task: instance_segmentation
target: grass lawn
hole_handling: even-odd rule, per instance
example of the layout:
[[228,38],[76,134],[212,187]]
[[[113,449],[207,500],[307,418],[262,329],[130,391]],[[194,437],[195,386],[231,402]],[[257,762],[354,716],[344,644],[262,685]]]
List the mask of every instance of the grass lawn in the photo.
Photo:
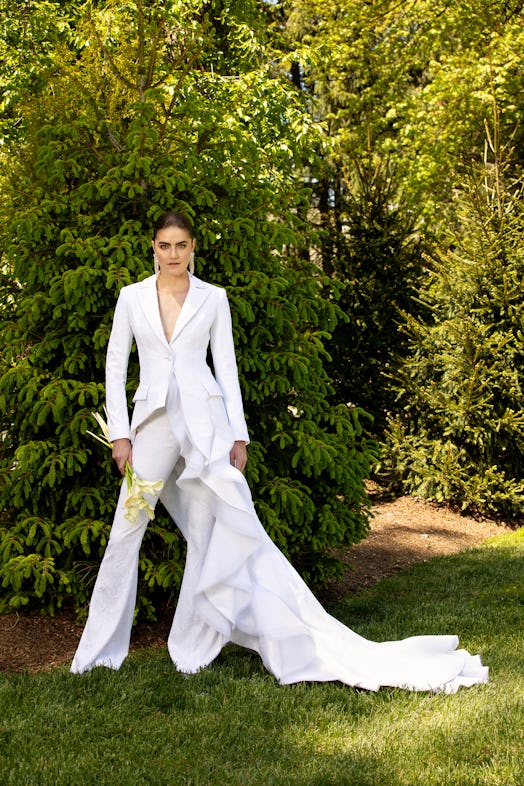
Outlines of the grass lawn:
[[165,649],[132,654],[118,673],[99,668],[85,675],[70,675],[66,667],[39,674],[0,675],[0,783],[4,786],[82,784],[204,786],[433,786],[522,786],[524,779],[524,530],[498,538],[478,549],[423,563],[329,609],[338,617],[367,638],[383,640],[425,633],[458,633],[462,645],[490,666],[490,683],[447,696],[385,689],[373,694],[337,684],[301,684],[282,688],[265,672],[257,656],[235,647],[227,647],[210,669],[188,678],[175,672]]

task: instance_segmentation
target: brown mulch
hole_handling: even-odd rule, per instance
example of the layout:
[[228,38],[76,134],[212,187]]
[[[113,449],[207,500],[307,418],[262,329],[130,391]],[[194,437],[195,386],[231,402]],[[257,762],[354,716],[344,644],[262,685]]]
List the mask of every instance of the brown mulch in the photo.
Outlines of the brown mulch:
[[426,561],[433,557],[453,554],[479,545],[489,538],[511,531],[509,527],[490,519],[465,516],[448,508],[410,497],[402,497],[391,501],[382,501],[372,506],[373,518],[370,531],[365,540],[349,549],[341,558],[349,566],[342,580],[330,588],[328,594],[330,599],[338,599],[361,590],[414,564]]
[[[378,501],[373,506],[374,516],[369,534],[366,540],[347,551],[343,556],[348,568],[342,580],[330,588],[325,598],[336,599],[363,589],[416,563],[427,560],[435,556],[452,554],[477,545],[488,538],[508,530],[492,520],[478,520],[407,496],[391,501]],[[83,627],[76,624],[73,612],[60,612],[54,618],[20,612],[0,616],[0,671],[9,672],[46,670],[71,661]],[[174,609],[169,607],[161,614],[158,623],[140,624],[133,633],[132,649],[165,645]]]

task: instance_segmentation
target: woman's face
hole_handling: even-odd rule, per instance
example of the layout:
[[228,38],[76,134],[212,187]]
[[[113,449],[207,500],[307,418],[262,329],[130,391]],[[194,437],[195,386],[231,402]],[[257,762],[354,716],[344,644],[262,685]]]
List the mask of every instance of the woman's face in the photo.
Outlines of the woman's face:
[[160,275],[163,277],[180,277],[185,276],[189,265],[190,259],[195,247],[195,241],[186,230],[176,227],[167,227],[157,231],[156,237],[152,244],[153,249],[156,255],[160,269]]

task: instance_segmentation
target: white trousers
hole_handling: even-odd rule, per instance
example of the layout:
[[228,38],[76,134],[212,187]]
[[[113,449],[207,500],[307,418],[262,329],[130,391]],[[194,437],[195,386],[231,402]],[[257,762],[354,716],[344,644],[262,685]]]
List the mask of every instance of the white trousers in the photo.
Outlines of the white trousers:
[[[90,601],[89,617],[71,667],[71,671],[80,672],[97,664],[117,669],[128,654],[137,590],[139,550],[149,521],[146,511],[141,511],[133,524],[125,516],[124,502],[127,496],[127,482],[123,480],[110,536]],[[162,479],[165,484],[171,476],[179,473],[180,444],[174,434],[166,410],[161,410],[152,415],[138,430],[133,447],[132,461],[134,469],[140,478],[153,481]],[[150,494],[148,498],[154,507],[157,498]]]

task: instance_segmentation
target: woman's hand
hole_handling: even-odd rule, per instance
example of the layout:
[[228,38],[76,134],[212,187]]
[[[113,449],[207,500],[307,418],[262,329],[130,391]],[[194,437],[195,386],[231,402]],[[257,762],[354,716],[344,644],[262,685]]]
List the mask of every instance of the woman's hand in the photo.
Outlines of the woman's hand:
[[243,472],[247,463],[247,453],[246,442],[238,440],[234,442],[233,446],[230,452],[230,461],[231,465]]
[[123,438],[114,440],[113,447],[112,456],[116,463],[121,474],[124,475],[124,471],[126,460],[132,467],[132,450],[130,440],[125,438]]

